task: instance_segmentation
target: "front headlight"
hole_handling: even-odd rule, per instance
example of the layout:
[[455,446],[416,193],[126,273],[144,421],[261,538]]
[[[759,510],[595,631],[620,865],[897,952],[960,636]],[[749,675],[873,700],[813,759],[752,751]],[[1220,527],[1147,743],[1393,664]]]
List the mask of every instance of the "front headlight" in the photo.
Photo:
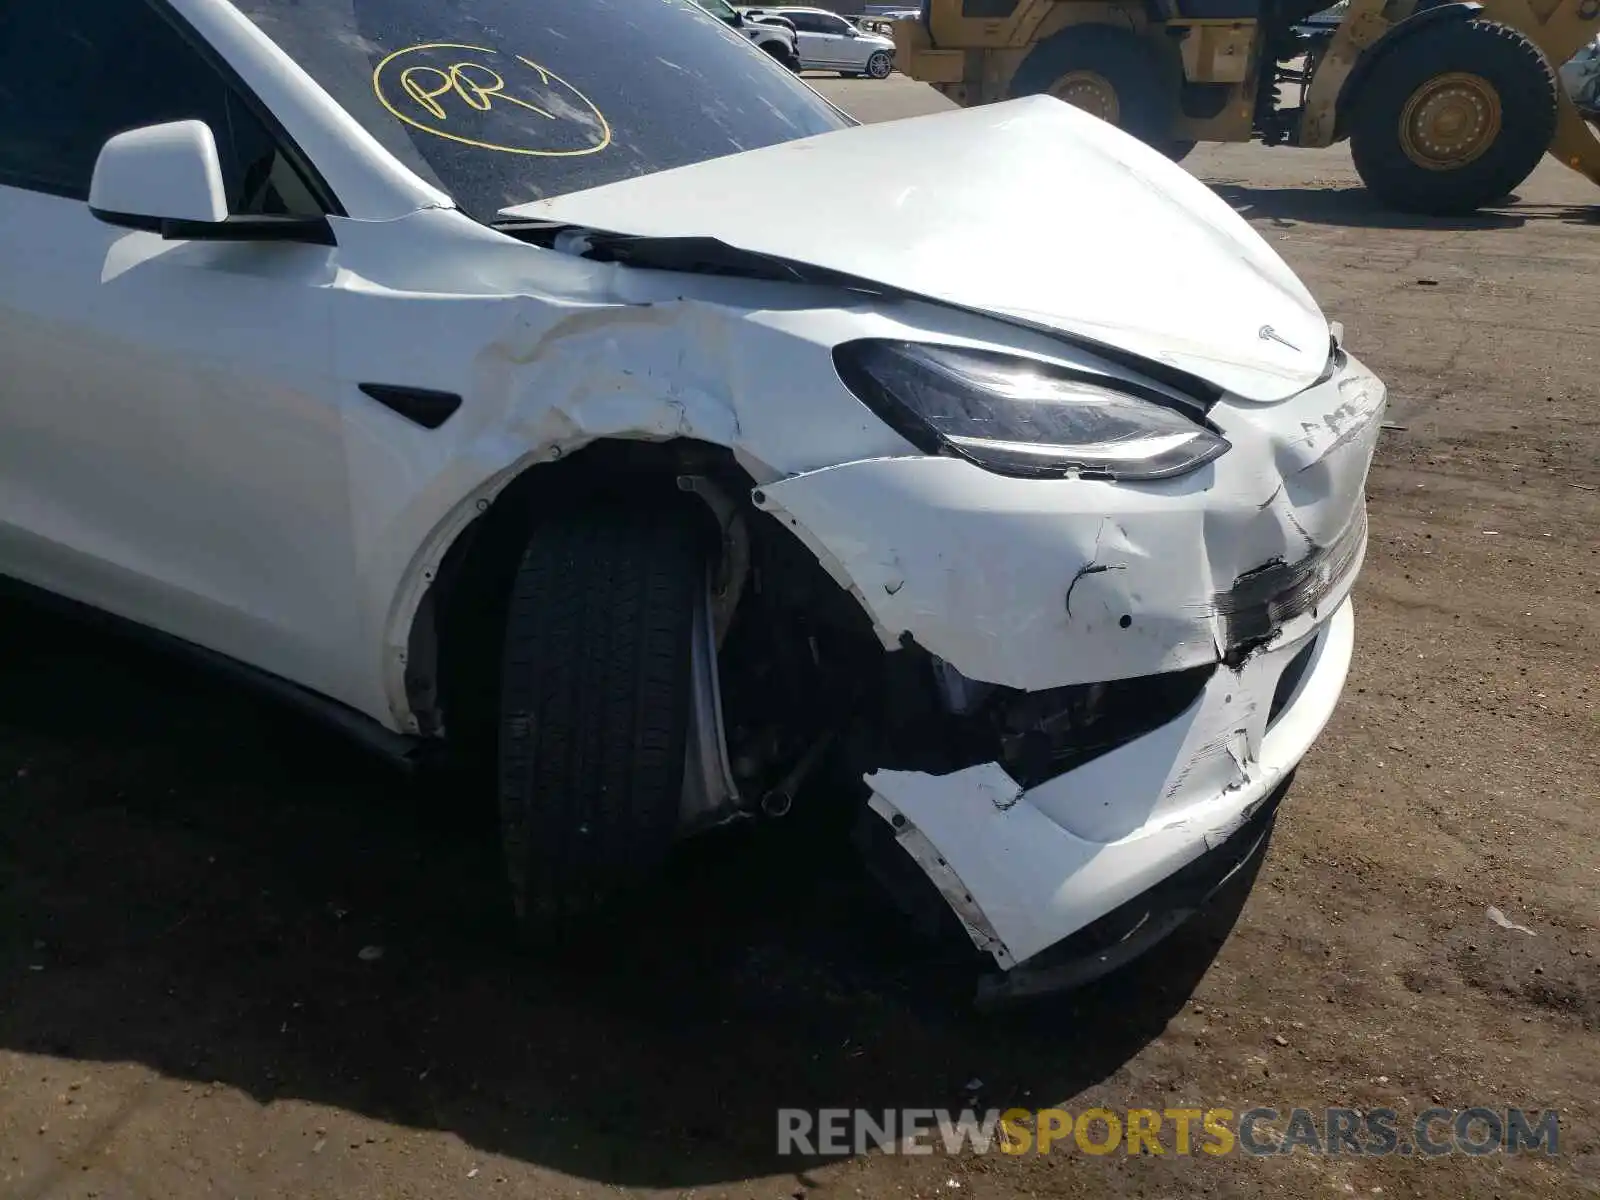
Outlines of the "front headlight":
[[1159,480],[1191,471],[1230,449],[1227,440],[1204,424],[1198,409],[1190,416],[1171,399],[1137,385],[1072,371],[1066,367],[997,352],[899,341],[865,340],[843,344],[834,350],[835,363],[846,386],[911,443],[928,453],[956,454],[996,473],[1024,476],[1083,476],[1127,480]]

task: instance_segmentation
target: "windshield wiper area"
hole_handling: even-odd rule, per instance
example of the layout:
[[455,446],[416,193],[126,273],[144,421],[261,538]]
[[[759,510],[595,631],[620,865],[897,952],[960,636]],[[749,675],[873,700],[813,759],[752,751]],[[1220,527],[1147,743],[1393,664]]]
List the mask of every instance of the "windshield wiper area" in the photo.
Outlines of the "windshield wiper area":
[[739,248],[714,238],[701,236],[667,237],[614,233],[561,223],[506,219],[492,223],[492,227],[515,238],[595,261],[619,263],[633,268],[834,286],[861,291],[882,292],[886,289],[853,275]]

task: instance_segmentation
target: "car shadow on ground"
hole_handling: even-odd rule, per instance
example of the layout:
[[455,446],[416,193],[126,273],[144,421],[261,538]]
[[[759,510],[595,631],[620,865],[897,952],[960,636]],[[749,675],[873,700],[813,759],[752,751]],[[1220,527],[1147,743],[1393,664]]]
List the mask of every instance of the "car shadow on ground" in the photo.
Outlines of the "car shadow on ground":
[[1259,188],[1229,183],[1215,183],[1211,188],[1246,218],[1338,226],[1403,230],[1430,229],[1444,230],[1515,229],[1531,222],[1555,220],[1576,224],[1600,224],[1600,206],[1524,205],[1513,195],[1501,205],[1458,217],[1437,217],[1403,213],[1386,208],[1363,187],[1280,187]]
[[173,1078],[234,1086],[260,1101],[300,1098],[411,1127],[448,1130],[480,1149],[620,1186],[688,1186],[790,1172],[802,1184],[817,1160],[776,1155],[778,1108],[1035,1107],[1060,1101],[1109,1075],[1162,1030],[1196,985],[1236,919],[1254,872],[1243,872],[1208,910],[1143,961],[1092,988],[1002,1018],[970,1012],[967,947],[948,955],[914,943],[826,827],[798,823],[716,838],[682,853],[643,914],[590,931],[557,956],[517,947],[504,914],[492,812],[473,798],[411,783],[295,718],[134,645],[4,602],[0,616],[0,909],[10,914],[0,933],[0,1049],[85,1061],[137,1061]]

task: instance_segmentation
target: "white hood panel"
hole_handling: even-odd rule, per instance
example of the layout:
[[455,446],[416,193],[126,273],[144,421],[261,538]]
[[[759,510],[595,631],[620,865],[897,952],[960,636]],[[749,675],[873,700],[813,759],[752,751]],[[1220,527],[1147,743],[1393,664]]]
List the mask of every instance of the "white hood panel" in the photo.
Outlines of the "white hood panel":
[[1218,196],[1179,166],[1111,126],[1050,97],[1032,98],[849,129],[709,161],[509,209],[508,215],[644,236],[714,238],[739,248],[856,276],[938,301],[1080,336],[1184,370],[1248,400],[1271,401],[1299,392],[1320,376],[1329,353],[1329,325],[1306,289],[1272,248]]

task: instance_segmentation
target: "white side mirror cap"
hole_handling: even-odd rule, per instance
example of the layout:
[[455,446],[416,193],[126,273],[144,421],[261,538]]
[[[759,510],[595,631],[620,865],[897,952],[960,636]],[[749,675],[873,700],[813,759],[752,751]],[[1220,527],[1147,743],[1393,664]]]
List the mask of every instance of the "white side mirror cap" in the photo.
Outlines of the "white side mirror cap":
[[113,223],[155,228],[166,220],[218,224],[228,219],[228,205],[214,133],[203,121],[187,120],[129,130],[108,140],[98,156],[90,185],[89,208],[98,216],[123,219]]

